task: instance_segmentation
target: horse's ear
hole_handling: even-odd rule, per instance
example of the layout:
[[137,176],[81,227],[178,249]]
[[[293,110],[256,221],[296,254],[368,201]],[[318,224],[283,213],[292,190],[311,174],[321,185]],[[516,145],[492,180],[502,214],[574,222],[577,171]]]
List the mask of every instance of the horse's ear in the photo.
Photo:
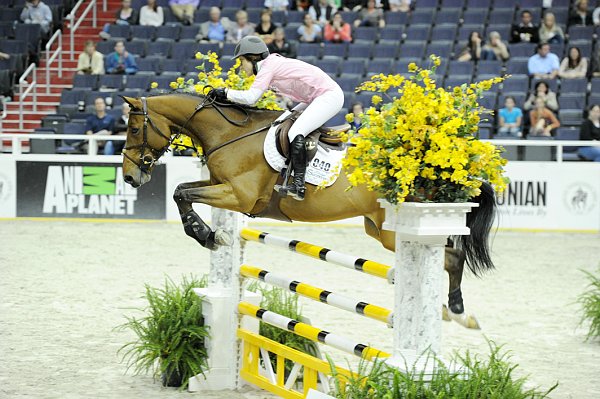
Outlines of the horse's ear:
[[121,98],[133,108],[137,109],[141,109],[141,101],[140,99],[131,97],[123,96],[120,95]]

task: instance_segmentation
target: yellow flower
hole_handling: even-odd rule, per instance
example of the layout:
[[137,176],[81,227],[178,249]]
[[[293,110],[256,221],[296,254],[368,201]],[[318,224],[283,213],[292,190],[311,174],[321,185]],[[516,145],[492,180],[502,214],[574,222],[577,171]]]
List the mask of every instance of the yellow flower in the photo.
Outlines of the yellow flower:
[[345,118],[348,123],[350,123],[354,122],[354,115],[353,113],[349,113],[345,115]]
[[150,86],[153,90],[154,89],[158,87],[158,83],[156,82],[152,82]]
[[178,83],[174,82],[170,82],[170,85],[169,83],[170,88],[175,89],[179,88],[178,87]]
[[201,52],[197,52],[195,55],[195,58],[198,60],[205,58],[204,57],[202,53]]
[[377,104],[381,103],[382,99],[382,97],[377,95],[373,95],[371,100],[374,105],[378,105]]
[[180,77],[176,79],[177,84],[181,85],[182,84],[186,81],[185,80],[183,77]]
[[417,65],[413,62],[414,63],[409,63],[408,67],[408,71],[411,72],[415,72],[417,69]]

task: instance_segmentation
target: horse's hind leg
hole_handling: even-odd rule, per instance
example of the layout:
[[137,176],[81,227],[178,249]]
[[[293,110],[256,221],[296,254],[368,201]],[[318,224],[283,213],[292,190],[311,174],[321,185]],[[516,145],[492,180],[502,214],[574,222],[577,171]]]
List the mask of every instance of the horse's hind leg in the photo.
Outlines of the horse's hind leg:
[[464,306],[461,289],[462,278],[464,269],[465,257],[464,250],[456,249],[449,245],[445,250],[445,269],[448,273],[449,277],[449,284],[448,305],[447,316],[451,319],[468,328],[479,329],[480,327],[475,317],[464,312]]

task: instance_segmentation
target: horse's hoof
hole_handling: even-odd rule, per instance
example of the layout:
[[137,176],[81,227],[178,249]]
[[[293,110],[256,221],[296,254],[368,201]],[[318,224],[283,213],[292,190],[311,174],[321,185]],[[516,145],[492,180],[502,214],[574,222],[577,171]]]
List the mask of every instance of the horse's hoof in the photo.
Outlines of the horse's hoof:
[[450,319],[456,322],[466,328],[471,329],[477,329],[477,330],[481,329],[480,325],[475,317],[472,315],[464,313],[458,314],[451,311],[453,310],[448,309],[448,315]]
[[222,229],[217,229],[214,234],[214,242],[219,246],[232,246],[233,244],[233,238],[230,233]]
[[449,322],[452,321],[448,313],[448,309],[446,305],[444,304],[442,308],[442,320],[445,321]]

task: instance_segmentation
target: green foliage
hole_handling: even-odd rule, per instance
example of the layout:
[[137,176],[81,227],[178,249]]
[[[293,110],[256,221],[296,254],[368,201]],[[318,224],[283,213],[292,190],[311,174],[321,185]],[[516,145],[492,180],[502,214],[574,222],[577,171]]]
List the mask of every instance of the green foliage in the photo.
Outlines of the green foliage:
[[164,288],[155,288],[146,284],[144,297],[148,302],[147,308],[139,309],[145,313],[145,317],[139,318],[126,316],[127,322],[116,328],[120,330],[132,330],[137,337],[135,341],[128,342],[119,349],[122,359],[127,362],[128,370],[132,368],[136,374],[152,372],[153,377],[163,377],[163,383],[181,378],[181,390],[187,387],[189,378],[207,370],[207,355],[204,344],[205,338],[209,336],[208,327],[204,325],[202,314],[202,301],[192,289],[207,286],[207,277],[200,278],[184,277],[178,286],[170,278],[166,278]]
[[587,335],[587,339],[600,338],[600,274],[596,276],[589,272],[583,271],[586,275],[589,281],[588,290],[586,291],[578,297],[578,302],[582,308],[583,314],[581,323],[589,322],[589,329]]
[[[544,398],[559,385],[556,384],[544,393],[536,388],[526,389],[527,378],[515,378],[513,373],[517,366],[510,363],[510,355],[492,342],[488,342],[490,349],[489,359],[481,360],[477,355],[472,355],[467,351],[464,356],[455,352],[452,363],[463,369],[463,373],[451,371],[442,363],[433,356],[422,355],[428,364],[435,363],[436,367],[433,376],[415,372],[404,374],[395,369],[389,367],[382,361],[376,361],[368,365],[364,360],[360,363],[355,377],[351,379],[344,391],[336,377],[335,396],[341,399],[424,399],[452,398],[495,399],[539,399]],[[335,377],[335,365],[330,361]]]

